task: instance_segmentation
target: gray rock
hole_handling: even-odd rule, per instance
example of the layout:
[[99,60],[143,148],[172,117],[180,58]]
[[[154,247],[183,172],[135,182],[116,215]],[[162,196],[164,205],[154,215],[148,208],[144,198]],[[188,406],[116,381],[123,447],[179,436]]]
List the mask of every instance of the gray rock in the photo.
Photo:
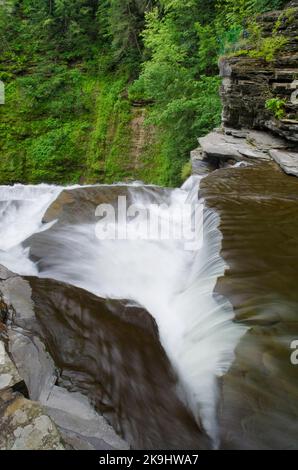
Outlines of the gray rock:
[[232,158],[239,161],[242,157],[238,149],[236,143],[231,142],[232,137],[221,134],[214,132],[212,132],[205,137],[198,139],[204,153],[209,157],[228,159]]
[[64,450],[64,446],[62,438],[54,422],[44,412],[41,406],[31,401],[27,400],[18,394],[9,390],[0,391],[0,450]]
[[[0,296],[3,300],[3,305],[9,313],[9,325],[5,333],[8,345],[8,350],[12,360],[5,351],[3,344],[0,340],[0,387],[7,396],[8,402],[14,404],[9,408],[10,418],[6,419],[6,402],[0,410],[0,430],[3,434],[3,438],[0,437],[0,448],[7,449],[64,449],[61,439],[71,448],[86,450],[102,449],[107,450],[113,449],[122,450],[128,449],[128,444],[119,437],[103,417],[98,414],[90,404],[87,398],[79,393],[72,393],[60,387],[55,386],[57,379],[57,371],[53,361],[41,339],[35,334],[36,320],[30,284],[24,279],[1,267],[0,274]],[[30,399],[40,404],[15,396],[10,387],[23,380],[28,388]]]
[[19,328],[15,328],[8,331],[9,341],[9,350],[14,362],[18,368],[19,372],[26,384],[28,389],[30,398],[41,403],[45,403],[57,379],[56,369],[53,361],[49,354],[46,352],[45,347],[41,340],[37,337],[25,332]]
[[263,160],[268,160],[269,158],[268,154],[251,145],[246,139],[240,137],[236,137],[217,132],[212,132],[205,137],[199,139],[199,142],[205,155],[206,155],[210,158],[216,158],[226,160],[233,159],[237,161],[242,161],[244,157]]
[[203,153],[202,149],[198,148],[191,152],[191,156],[192,174],[194,175],[198,175],[200,176],[209,174],[214,168],[212,168],[212,166],[209,161]]
[[275,160],[286,173],[290,175],[298,176],[298,152],[283,151],[277,150],[271,150],[270,153],[271,157]]
[[130,448],[115,432],[102,416],[99,415],[91,406],[87,397],[79,393],[72,393],[60,387],[53,387],[48,399],[45,403],[47,411],[59,428],[66,441],[75,446],[81,448],[100,450],[107,450],[111,449],[118,450],[125,450]]
[[11,387],[17,383],[22,381],[22,380],[17,369],[9,357],[5,349],[4,343],[0,339],[0,390],[9,387]]
[[5,280],[11,277],[15,277],[17,275],[11,272],[5,267],[1,265],[0,266],[0,280]]
[[223,128],[224,133],[227,135],[231,135],[234,137],[245,139],[249,133],[250,131],[245,129],[239,130],[240,129],[227,128]]
[[266,121],[265,126],[271,131],[276,133],[285,138],[291,142],[293,142],[297,143],[298,141],[298,122],[294,120],[286,119],[280,121],[272,119],[273,120],[270,120]]
[[268,132],[251,130],[247,132],[247,141],[259,149],[259,150],[268,151],[272,149],[283,149],[288,148],[289,144],[286,140],[272,134]]
[[3,299],[9,307],[14,313],[14,321],[22,326],[27,327],[27,322],[35,318],[32,299],[31,298],[31,291],[30,284],[19,276],[12,275],[7,271],[9,277],[4,280],[0,282],[0,289]]

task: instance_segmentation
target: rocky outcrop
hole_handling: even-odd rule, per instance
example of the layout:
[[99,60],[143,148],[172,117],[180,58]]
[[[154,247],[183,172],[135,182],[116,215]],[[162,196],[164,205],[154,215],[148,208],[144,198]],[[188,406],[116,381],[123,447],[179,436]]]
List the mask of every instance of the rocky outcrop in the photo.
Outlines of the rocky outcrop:
[[[0,406],[0,421],[6,441],[1,444],[3,448],[20,447],[28,449],[31,432],[35,435],[35,419],[38,425],[47,426],[51,435],[57,435],[65,448],[93,450],[126,449],[130,447],[140,449],[189,449],[210,447],[210,441],[198,425],[190,412],[177,394],[177,380],[170,363],[160,343],[156,324],[152,317],[143,309],[126,301],[104,300],[80,289],[47,279],[23,278],[1,268],[0,292],[2,296],[2,308],[4,321],[3,336],[10,359],[6,353],[5,365],[0,371],[0,380],[5,388],[3,411]],[[15,444],[10,437],[15,431],[6,420],[6,408],[13,399],[21,400],[20,405],[28,410],[28,419],[24,420],[26,430],[20,434],[21,442]],[[43,441],[29,444],[38,448],[48,448]],[[14,397],[15,383],[21,390],[23,396]],[[25,400],[24,394],[33,401]],[[54,446],[53,441],[45,441]]]
[[[204,198],[207,207],[215,211],[220,216],[220,229],[223,237],[221,254],[228,266],[224,276],[219,279],[215,291],[217,295],[222,295],[230,301],[234,308],[236,321],[247,325],[250,329],[237,345],[235,362],[222,380],[221,402],[219,417],[222,449],[297,449],[297,370],[291,363],[291,340],[298,338],[297,305],[298,252],[297,237],[298,206],[297,202],[298,180],[285,175],[298,176],[298,124],[297,120],[298,68],[297,32],[298,28],[298,1],[287,5],[291,9],[290,22],[279,12],[272,12],[260,17],[265,37],[269,37],[279,19],[277,33],[282,32],[288,39],[287,45],[275,59],[269,62],[246,55],[221,59],[220,65],[223,82],[221,93],[223,104],[223,126],[199,140],[200,147],[191,153],[193,173],[203,175],[211,173],[201,181],[200,196]],[[284,117],[278,120],[265,106],[266,100],[274,97],[285,101]]]
[[[222,127],[216,130],[205,137],[199,139],[200,147],[191,153],[192,165],[194,174],[204,175],[212,170],[234,164],[239,165],[253,164],[267,160],[275,161],[287,174],[298,176],[298,41],[297,37],[298,25],[298,0],[289,3],[285,10],[266,13],[257,19],[262,37],[259,42],[266,41],[267,49],[273,48],[274,42],[281,38],[286,44],[277,50],[275,56],[263,57],[261,51],[253,50],[254,45],[248,43],[243,51],[231,57],[223,57],[219,64],[222,78],[221,95],[223,107],[222,122]],[[277,118],[276,110],[268,108],[268,101],[276,99],[275,104],[280,107],[280,113]]]
[[32,332],[36,329],[36,320],[31,288],[29,282],[0,266],[0,304],[1,318],[4,323],[0,321],[0,449],[42,450],[75,449],[85,450],[104,449],[108,450],[113,449],[119,450],[128,449],[128,444],[119,437],[103,417],[94,410],[87,397],[80,393],[71,392],[57,385],[58,370],[39,335]]
[[156,325],[151,316],[143,309],[123,301],[107,301],[82,290],[54,281],[29,278],[38,324],[34,327],[45,343],[55,363],[59,367],[58,384],[69,390],[82,393],[88,398],[95,408],[134,449],[187,449],[201,446],[208,447],[208,440],[200,430],[191,414],[176,394],[177,380],[167,357],[160,343]]
[[289,175],[298,176],[298,154],[295,147],[287,141],[268,132],[245,129],[240,130],[223,127],[212,132],[199,140],[200,147],[191,154],[193,174],[203,175],[215,169],[233,165],[248,165],[273,160]]
[[[284,46],[276,51],[275,57],[262,57],[262,52],[249,56],[249,52],[255,45],[248,46],[243,53],[233,57],[223,57],[219,62],[222,79],[221,95],[223,106],[223,125],[227,127],[238,128],[268,129],[293,142],[298,142],[298,41],[297,37],[298,25],[298,1],[292,1],[284,11],[278,11],[267,13],[259,17],[258,21],[263,39],[267,40],[267,48],[274,48],[273,41],[282,37],[286,42]],[[283,116],[279,119],[275,117],[273,112],[265,108],[266,101],[273,98],[284,100]],[[269,42],[270,37],[272,41],[272,46]]]

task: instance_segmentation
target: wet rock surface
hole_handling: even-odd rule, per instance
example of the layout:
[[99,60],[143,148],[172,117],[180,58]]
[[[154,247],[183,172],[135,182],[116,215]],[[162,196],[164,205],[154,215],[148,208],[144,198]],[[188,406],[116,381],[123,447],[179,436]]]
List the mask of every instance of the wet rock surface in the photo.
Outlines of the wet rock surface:
[[41,338],[33,332],[37,330],[34,306],[31,296],[32,292],[29,282],[1,267],[0,272],[1,313],[6,324],[0,323],[0,393],[0,448],[5,449],[44,450],[65,449],[80,449],[84,450],[105,449],[128,449],[128,444],[121,439],[103,417],[96,412],[86,397],[79,393],[72,393],[56,385],[59,372]]
[[[206,448],[210,446],[209,440],[199,428],[191,414],[177,395],[177,381],[171,366],[159,341],[157,327],[151,316],[143,309],[125,302],[100,299],[82,290],[52,280],[20,277],[1,269],[2,280],[0,290],[6,311],[5,341],[11,360],[6,353],[5,365],[0,366],[0,381],[3,385],[3,406],[0,411],[0,421],[6,440],[1,443],[3,448],[69,448],[89,450],[138,448],[153,449],[181,449]],[[17,409],[24,408],[28,416],[24,421],[25,431],[17,431],[18,443],[12,440],[15,430],[6,419],[5,410],[11,401],[17,400]],[[26,400],[23,395],[15,395],[14,386],[19,386],[23,382],[25,390],[32,401]],[[36,430],[41,426],[48,431],[49,436],[40,434],[40,441],[35,440]]]
[[[66,224],[87,223],[94,222],[95,210],[98,205],[103,204],[110,204],[117,209],[118,197],[126,196],[128,206],[132,202],[130,189],[129,185],[118,184],[120,185],[100,185],[89,187],[77,187],[73,189],[68,189],[62,192],[46,211],[44,218],[45,223],[56,221],[58,220],[57,229],[62,225]],[[153,186],[147,188],[153,203],[157,201],[161,195],[166,203],[171,191],[166,188],[161,188]],[[137,185],[134,189],[134,195],[139,191],[142,192],[142,184],[138,189]]]
[[142,309],[134,307],[131,311],[124,303],[108,302],[80,289],[75,289],[59,282],[31,278],[30,283],[32,288],[37,318],[41,328],[40,332],[60,372],[58,383],[71,391],[80,392],[88,396],[92,404],[127,441],[133,448],[152,449],[189,449],[209,446],[208,440],[198,427],[191,414],[179,399],[176,392],[177,381],[169,361],[159,341],[156,327],[153,320],[143,320],[150,315]]

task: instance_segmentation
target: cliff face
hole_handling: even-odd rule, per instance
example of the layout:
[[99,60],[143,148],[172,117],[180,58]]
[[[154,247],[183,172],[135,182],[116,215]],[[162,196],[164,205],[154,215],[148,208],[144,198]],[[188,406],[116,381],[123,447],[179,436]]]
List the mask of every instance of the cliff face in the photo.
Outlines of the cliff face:
[[[289,3],[285,10],[271,12],[260,16],[257,21],[264,49],[264,57],[258,57],[263,51],[252,50],[256,45],[253,38],[246,50],[240,51],[238,56],[221,58],[220,63],[220,72],[223,79],[221,90],[221,96],[223,104],[223,126],[238,128],[268,129],[291,141],[298,142],[298,0]],[[277,119],[272,111],[266,108],[266,102],[271,99],[284,100],[281,119]],[[279,43],[278,49],[274,50]],[[269,56],[273,53],[273,57]]]
[[199,140],[200,147],[192,152],[192,160],[193,172],[197,174],[205,174],[214,169],[237,163],[241,165],[273,160],[288,174],[298,176],[298,0],[289,3],[285,10],[270,12],[260,16],[252,27],[248,27],[247,36],[242,49],[232,56],[223,57],[219,64],[222,83],[220,92],[223,106],[222,127]]

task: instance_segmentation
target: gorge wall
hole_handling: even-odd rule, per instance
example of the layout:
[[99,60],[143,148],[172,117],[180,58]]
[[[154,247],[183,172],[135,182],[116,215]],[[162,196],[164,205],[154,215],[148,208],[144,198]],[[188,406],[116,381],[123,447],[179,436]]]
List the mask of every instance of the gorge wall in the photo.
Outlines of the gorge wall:
[[207,162],[216,167],[224,165],[229,161],[274,160],[288,173],[298,176],[298,35],[298,1],[291,1],[284,10],[269,12],[258,17],[253,29],[246,32],[246,39],[235,53],[221,58],[219,64],[222,81],[220,92],[223,106],[222,127],[206,137],[199,139],[200,146],[192,155],[194,172],[205,171]]
[[[253,49],[256,45],[249,45],[244,51],[239,51],[237,57],[222,58],[219,63],[221,75],[223,79],[221,90],[221,95],[223,106],[223,125],[227,127],[260,129],[271,130],[291,141],[298,141],[298,2],[296,1],[290,3],[284,11],[270,12],[259,17],[257,23],[260,28],[261,39],[257,39],[260,43],[260,50]],[[281,118],[277,120],[271,110],[266,108],[266,102],[271,99],[284,101]]]

